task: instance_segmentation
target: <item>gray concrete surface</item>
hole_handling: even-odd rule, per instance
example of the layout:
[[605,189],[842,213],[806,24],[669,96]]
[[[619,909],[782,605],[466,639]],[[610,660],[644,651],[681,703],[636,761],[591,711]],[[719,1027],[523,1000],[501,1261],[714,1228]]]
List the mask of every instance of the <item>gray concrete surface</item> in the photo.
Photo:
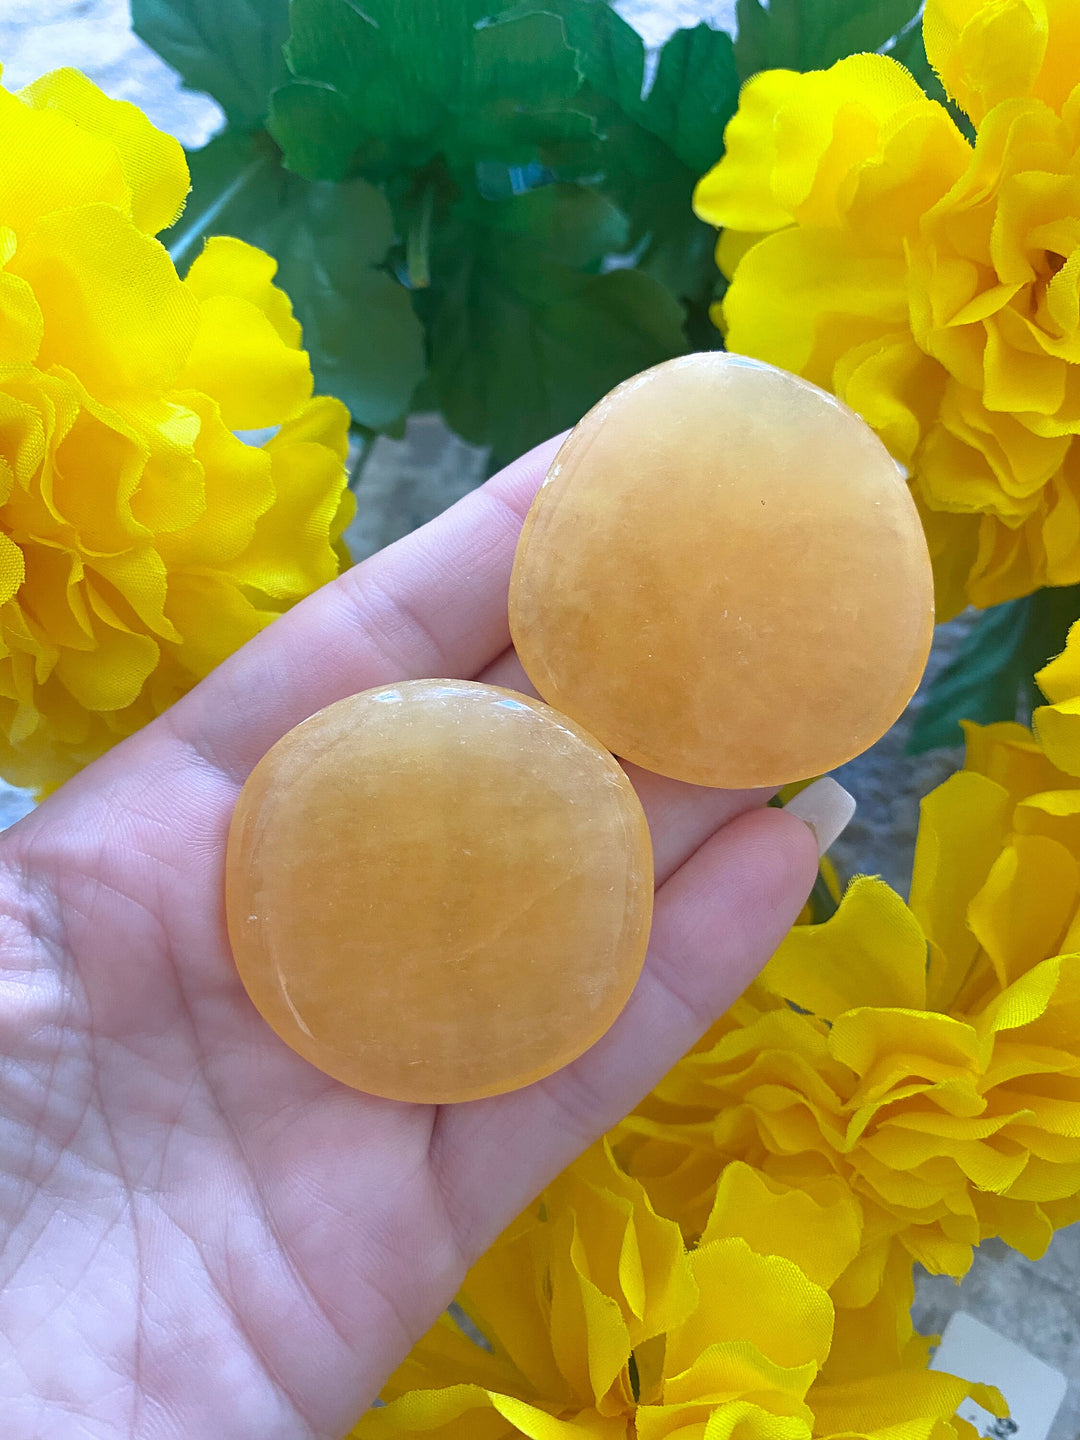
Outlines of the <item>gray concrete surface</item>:
[[1080,1433],[1080,1224],[1058,1232],[1045,1255],[1035,1263],[993,1240],[977,1250],[971,1271],[959,1285],[947,1277],[920,1276],[913,1313],[917,1328],[924,1334],[941,1334],[953,1311],[964,1310],[1065,1374],[1069,1388],[1047,1440],[1075,1440]]
[[[138,102],[155,122],[192,147],[204,143],[221,122],[218,108],[209,98],[184,92],[173,71],[130,34],[125,0],[0,0],[0,59],[5,65],[4,84],[13,89],[58,64],[77,64],[110,94]],[[1080,1435],[1080,1226],[1058,1234],[1046,1257],[1034,1264],[996,1244],[983,1247],[970,1274],[959,1287],[942,1277],[920,1279],[915,1314],[923,1332],[939,1332],[954,1309],[965,1309],[1065,1372],[1071,1385],[1050,1440],[1076,1440]],[[347,539],[358,558],[383,546],[441,511],[483,478],[484,454],[449,435],[435,417],[411,419],[403,441],[379,440],[360,477],[357,491],[360,510]],[[959,749],[913,758],[903,752],[921,691],[910,711],[876,747],[837,773],[859,801],[858,817],[833,852],[842,873],[877,872],[906,892],[920,797],[962,763]],[[672,29],[704,19],[724,27],[733,24],[734,0],[621,0],[617,7],[651,45],[661,44]],[[931,674],[948,660],[967,622],[939,629],[931,662]],[[0,827],[10,824],[30,807],[29,797],[8,787],[0,792]]]
[[405,437],[399,441],[380,435],[365,460],[354,485],[358,512],[344,536],[353,559],[363,559],[429,521],[482,482],[486,474],[487,450],[470,445],[453,434],[438,415],[415,415],[407,420]]

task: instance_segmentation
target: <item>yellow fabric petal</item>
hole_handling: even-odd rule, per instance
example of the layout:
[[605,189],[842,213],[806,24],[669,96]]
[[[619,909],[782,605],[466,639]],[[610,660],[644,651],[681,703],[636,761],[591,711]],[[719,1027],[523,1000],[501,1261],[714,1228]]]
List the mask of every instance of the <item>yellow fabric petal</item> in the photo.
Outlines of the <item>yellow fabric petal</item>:
[[639,1406],[635,1414],[636,1440],[810,1440],[810,1426],[800,1417],[775,1415],[759,1406],[738,1400],[714,1406],[707,1403],[655,1406]]
[[605,1402],[629,1361],[632,1345],[618,1302],[590,1280],[585,1245],[573,1211],[558,1210],[551,1223],[549,1271],[552,1291],[550,1321],[552,1350],[560,1371],[576,1395],[591,1398],[601,1412],[623,1409],[628,1395],[617,1394],[611,1407]]
[[56,364],[76,373],[87,391],[106,402],[135,389],[161,390],[174,385],[193,342],[199,318],[196,301],[184,290],[162,245],[142,233],[117,210],[101,203],[44,216],[21,240],[9,267],[32,285],[46,322],[38,362],[43,369]]
[[266,449],[271,454],[295,442],[312,442],[327,447],[344,466],[348,454],[350,415],[346,406],[335,397],[319,395],[312,398],[295,414],[281,424],[276,434],[267,442]]
[[[820,1365],[828,1351],[832,1327],[832,1307],[826,1293],[786,1258],[757,1256],[743,1238],[733,1237],[714,1241],[691,1252],[691,1265],[701,1295],[697,1307],[681,1326],[669,1334],[666,1367],[671,1376],[685,1370],[709,1347],[728,1340],[753,1346],[772,1363],[784,1367],[798,1367],[810,1363]],[[732,1294],[754,1294],[753,1307],[732,1307],[726,1298]]]
[[947,1008],[970,969],[978,944],[967,923],[967,906],[984,883],[1007,835],[1011,813],[1007,790],[984,776],[964,770],[933,790],[921,803],[911,887],[911,908],[920,923],[931,948],[927,981],[930,1003],[936,1008]]
[[[189,484],[189,496],[197,492],[201,502],[186,525],[171,527],[157,537],[157,549],[170,565],[180,567],[219,567],[241,558],[250,547],[258,520],[275,503],[271,456],[264,447],[251,446],[236,437],[223,423],[218,406],[208,396],[191,391],[175,393],[185,410],[197,419],[197,432],[191,445],[191,457],[201,472],[201,485]],[[138,495],[133,500],[133,509],[137,507]],[[162,475],[162,489],[167,477]]]
[[724,228],[718,237],[715,255],[717,265],[723,275],[730,280],[733,276],[739,263],[748,250],[762,238],[761,233],[741,231],[730,228]]
[[1035,679],[1051,704],[1036,708],[1033,718],[1033,725],[1040,747],[1057,767],[1068,774],[1080,776],[1080,621],[1071,628],[1065,650],[1037,673]]
[[[1024,1039],[1035,1045],[1043,1044],[1069,1053],[1069,1036],[1056,1034],[1053,1016],[1054,1003],[1060,988],[1066,988],[1078,963],[1073,957],[1052,957],[1031,969],[993,999],[975,1021],[981,1034],[1026,1029]],[[1038,1026],[1037,1022],[1049,1020],[1049,1024]]]
[[740,1237],[759,1255],[781,1255],[798,1265],[807,1278],[828,1290],[857,1255],[862,1235],[861,1216],[848,1188],[837,1180],[825,1180],[817,1198],[802,1188],[780,1184],[739,1160],[726,1165],[717,1189],[713,1208],[699,1244],[706,1245],[715,1240]]
[[1060,411],[1065,400],[1067,378],[1059,357],[1045,353],[1034,346],[1029,347],[1030,322],[1008,307],[984,323],[986,342],[983,360],[983,403],[990,410],[1052,416]]
[[1017,1250],[1030,1260],[1037,1260],[1045,1253],[1053,1237],[1054,1228],[1044,1211],[1039,1207],[1015,1202],[1006,1197],[980,1193],[974,1198],[984,1232],[1000,1237],[1010,1248]]
[[744,85],[738,110],[725,131],[725,158],[700,182],[694,198],[698,215],[714,224],[747,231],[771,231],[797,220],[810,225],[834,224],[842,189],[851,171],[874,154],[882,125],[907,106],[930,106],[909,73],[888,57],[864,54],[844,58],[827,70],[801,74],[780,70],[762,72]]
[[[708,1418],[702,1440],[808,1440],[809,1428],[801,1418],[794,1416],[773,1415],[762,1408],[739,1402],[734,1402],[717,1408]],[[647,1440],[643,1434],[639,1440]]]
[[105,601],[99,599],[96,608],[105,611],[103,615],[95,614],[93,620],[93,650],[66,649],[60,653],[54,673],[57,680],[79,705],[90,711],[115,711],[133,704],[159,660],[159,645],[149,636],[133,632],[122,623]]
[[1014,804],[1031,794],[1056,788],[1067,778],[1047,759],[1027,727],[1011,722],[980,725],[970,721],[961,721],[966,743],[966,767],[985,776],[1004,788]]
[[[925,215],[947,199],[972,162],[971,148],[944,108],[914,95],[911,101],[891,115],[882,126],[874,159],[851,170],[836,194],[844,226],[882,253],[897,253],[921,239]],[[808,206],[800,207],[799,218],[803,224],[834,223],[826,211],[817,217]]]
[[934,362],[921,351],[907,332],[896,332],[854,346],[837,360],[834,369],[835,392],[872,427],[892,454],[906,467],[912,464],[923,434],[929,429],[943,389],[943,378]]
[[618,1440],[625,1440],[625,1421],[607,1420],[597,1416],[563,1420],[514,1397],[484,1391],[472,1385],[457,1385],[441,1390],[416,1390],[364,1415],[350,1433],[354,1440],[372,1440],[401,1435],[434,1435],[449,1440],[508,1440],[525,1435],[532,1440]]
[[383,1387],[380,1397],[386,1402],[414,1389],[444,1389],[460,1384],[475,1385],[482,1389],[497,1392],[512,1391],[522,1388],[525,1382],[519,1372],[502,1356],[495,1355],[464,1333],[455,1319],[445,1311],[436,1323],[414,1346]]
[[856,1005],[920,1007],[925,1003],[926,941],[915,917],[891,887],[871,877],[857,877],[849,886],[835,914],[822,925],[796,927],[787,936],[764,971],[763,980],[772,990],[799,1008],[829,1022]]
[[171,649],[177,661],[187,673],[191,683],[207,674],[276,618],[276,611],[269,608],[258,609],[243,586],[229,576],[211,570],[202,573],[178,571],[170,577],[164,611],[178,637]]
[[790,70],[770,70],[754,76],[741,90],[738,109],[725,130],[725,153],[723,159],[699,181],[694,193],[694,208],[699,217],[717,226],[764,233],[790,224],[794,216],[772,193],[773,170],[776,160],[776,120],[779,107],[798,89],[804,78]]
[[[1080,789],[1065,790],[1059,789],[1030,796],[1019,804],[1014,814],[1014,827],[1018,833],[1043,835],[1061,844],[1074,855],[1080,855]],[[1080,936],[1075,918],[1061,945],[1063,953],[1080,948]]]
[[63,115],[83,133],[108,141],[115,150],[130,196],[130,215],[136,226],[151,236],[173,223],[182,210],[191,183],[183,148],[174,137],[156,128],[134,104],[108,97],[82,73],[68,67],[45,74],[19,91],[19,99],[33,110]]
[[[27,587],[27,599],[35,621],[50,638],[51,660],[55,662],[55,647],[87,649],[92,646],[94,633],[84,595],[86,568],[81,556],[52,547],[27,545],[23,553]],[[46,675],[51,667],[41,666]]]
[[14,597],[22,583],[25,575],[25,562],[22,550],[11,537],[0,532],[0,605],[5,604]]
[[1080,14],[1072,0],[1041,0],[1047,19],[1048,34],[1042,67],[1035,82],[1033,94],[1061,113],[1067,112],[1070,96],[1074,99],[1077,80],[1075,57],[1080,51]]
[[743,1400],[778,1414],[796,1416],[808,1421],[810,1415],[803,1398],[818,1373],[818,1364],[810,1360],[800,1365],[780,1365],[770,1360],[750,1341],[728,1340],[707,1346],[684,1371],[668,1376],[664,1386],[664,1400],[674,1406],[700,1400],[721,1403]]
[[923,30],[928,57],[941,76],[947,90],[978,125],[991,107],[1010,97],[1033,94],[1061,112],[1076,82],[1074,59],[1080,48],[1080,16],[1071,0],[998,0],[990,5],[984,0],[930,0],[924,13]]
[[1004,1415],[1007,1411],[999,1393],[991,1387],[971,1383],[942,1372],[905,1370],[891,1375],[881,1375],[843,1385],[816,1387],[813,1396],[816,1433],[825,1436],[867,1436],[913,1420],[924,1421],[927,1417],[950,1418],[964,1399],[970,1396],[993,1414]]
[[271,461],[271,479],[275,496],[274,504],[257,518],[250,548],[229,567],[238,578],[276,598],[298,597],[333,579],[338,571],[338,558],[333,546],[332,530],[351,510],[351,496],[344,516],[340,507],[347,479],[339,456],[325,445],[280,434],[265,447]]
[[286,293],[271,282],[278,268],[276,260],[264,251],[233,237],[209,237],[200,255],[193,261],[183,284],[201,301],[218,296],[230,296],[248,300],[265,315],[286,345],[298,350],[301,342],[301,329],[293,314],[291,303]]
[[6,365],[29,364],[36,360],[43,333],[44,321],[32,287],[20,276],[7,272],[4,268],[14,255],[17,248],[16,236],[10,228],[0,225],[0,350]]
[[1080,869],[1075,858],[1061,845],[1041,835],[1016,835],[997,858],[982,889],[972,900],[968,913],[970,927],[991,960],[1001,984],[1004,988],[1041,961],[1057,953],[1057,949],[1080,898]]
[[922,24],[927,56],[951,96],[977,125],[991,108],[1003,100],[1030,93],[1043,64],[1048,35],[1045,5],[1039,0],[998,0],[991,5],[982,0],[928,0]]
[[845,232],[790,228],[767,236],[744,255],[722,304],[729,349],[785,367],[831,389],[835,367],[851,348],[890,335],[907,322],[908,305],[903,258],[869,254]]
[[[938,421],[957,440],[980,453],[986,465],[989,492],[978,501],[981,507],[1001,514],[1003,518],[1032,512],[1034,500],[1061,468],[1070,444],[1068,437],[1035,436],[1017,417],[990,409],[990,382],[988,378],[980,395],[954,382],[947,385],[942,394]],[[934,493],[941,503],[962,508],[971,497],[946,482],[935,485]],[[989,376],[992,351],[996,352],[989,325],[984,375]],[[1005,367],[1010,383],[1016,378],[1016,369],[1011,363]],[[996,410],[1029,409],[1028,405],[1001,405]]]
[[847,1304],[841,1297],[847,1289],[846,1279],[831,1292],[837,1306],[832,1347],[819,1379],[808,1401],[813,1409],[815,1395],[826,1385],[837,1385],[906,1368],[922,1368],[923,1358],[911,1364],[918,1345],[911,1318],[911,1308],[914,1297],[913,1262],[906,1250],[893,1236],[867,1250],[876,1250],[879,1264],[872,1291],[864,1304]]
[[257,429],[277,424],[293,415],[311,396],[313,381],[307,354],[285,342],[261,308],[245,298],[222,294],[212,295],[198,303],[198,326],[177,384],[207,393],[218,403],[225,424],[234,430]]
[[164,613],[168,581],[166,568],[159,554],[150,545],[130,550],[122,555],[94,557],[86,566],[87,577],[97,592],[105,595],[109,603],[133,630],[141,629],[160,639],[178,641],[181,637]]
[[130,193],[116,149],[106,138],[84,131],[62,113],[36,111],[14,95],[0,87],[0,218],[20,238],[39,218],[49,213],[101,201],[124,211],[130,207]]
[[1052,762],[1063,771],[1070,774],[1080,776],[1080,696],[1035,709],[1033,716],[1033,726],[1041,747]]
[[[914,210],[929,208],[955,177],[951,172],[941,184],[934,184],[934,163],[912,164],[923,146],[910,135],[910,122],[946,130],[944,141],[935,133],[940,156],[949,146],[948,132],[956,129],[940,109],[930,104],[907,70],[886,56],[858,53],[836,62],[828,71],[808,74],[802,92],[786,104],[779,115],[774,190],[804,226],[834,226],[850,204],[861,202],[865,216],[867,184],[873,192],[891,165],[866,163],[899,142],[920,190],[929,181],[929,192],[911,198]],[[886,181],[894,229],[888,240],[895,244],[906,207],[891,175]]]
[[458,1299],[468,1317],[494,1346],[496,1354],[523,1376],[531,1392],[568,1406],[575,1398],[553,1355],[546,1290],[548,1235],[545,1224],[532,1212],[520,1217],[470,1270]]
[[1051,704],[1072,700],[1080,696],[1080,621],[1076,621],[1070,628],[1064,651],[1037,672],[1035,679],[1043,693]]
[[493,1395],[491,1399],[492,1406],[514,1426],[517,1432],[531,1440],[587,1440],[624,1440],[625,1420],[621,1417],[607,1418],[585,1412],[574,1418],[559,1419],[512,1396]]
[[678,1224],[657,1215],[642,1185],[619,1168],[606,1141],[586,1152],[547,1192],[547,1204],[568,1206],[576,1216],[588,1277],[618,1305],[633,1346],[678,1325],[696,1305],[697,1291]]
[[901,1059],[908,1073],[931,1080],[966,1070],[974,1070],[978,1061],[978,1049],[972,1027],[954,1017],[929,1011],[911,1011],[865,1008],[850,1010],[838,1018],[829,1035],[829,1052],[863,1078],[866,1085],[872,1083],[877,1066],[891,1067]]
[[989,513],[980,517],[979,550],[968,584],[971,603],[979,608],[985,608],[1025,595],[1038,581],[1032,577],[1041,574],[1043,564],[1038,559],[1033,564],[1027,540],[1034,520],[1037,529],[1038,513],[1037,509],[1018,525],[1003,522]]
[[925,499],[917,467],[911,483],[933,566],[935,586],[935,614],[939,623],[956,617],[968,604],[967,588],[977,549],[981,516],[946,513],[931,507]]
[[1079,487],[1074,487],[1075,458],[1071,450],[1059,474],[1052,478],[1047,488],[1046,499],[1047,511],[1041,527],[1041,540],[1045,551],[1046,583],[1055,586],[1063,586],[1080,582],[1080,504],[1077,497]]

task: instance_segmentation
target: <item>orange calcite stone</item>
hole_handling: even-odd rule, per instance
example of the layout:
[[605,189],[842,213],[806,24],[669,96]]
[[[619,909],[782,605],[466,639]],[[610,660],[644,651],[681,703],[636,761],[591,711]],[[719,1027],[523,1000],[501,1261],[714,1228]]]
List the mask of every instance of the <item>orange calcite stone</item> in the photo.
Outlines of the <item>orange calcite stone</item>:
[[780,784],[826,772],[869,747],[895,721],[916,688],[927,658],[933,627],[932,575],[920,520],[899,468],[866,424],[832,396],[787,372],[734,355],[713,352],[676,358],[630,379],[597,404],[566,438],[532,507],[519,542],[510,589],[510,626],[517,651],[533,685],[548,702],[583,725],[614,753],[653,771],[696,784],[739,788]]
[[602,1035],[625,1004],[641,970],[650,926],[653,889],[651,845],[641,805],[621,768],[588,734],[538,701],[496,687],[454,680],[419,680],[370,690],[335,703],[287,733],[254,768],[236,806],[227,852],[227,919],[234,957],[247,992],[279,1037],[320,1069],[355,1088],[395,1099],[425,1102],[460,1101],[507,1091],[545,1076],[575,1058]]

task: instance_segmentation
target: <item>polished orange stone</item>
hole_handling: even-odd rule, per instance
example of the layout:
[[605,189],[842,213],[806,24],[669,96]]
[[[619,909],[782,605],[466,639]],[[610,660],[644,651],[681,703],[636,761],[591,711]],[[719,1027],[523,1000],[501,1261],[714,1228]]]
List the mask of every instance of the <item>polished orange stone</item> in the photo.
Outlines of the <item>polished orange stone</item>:
[[226,880],[228,932],[240,976],[257,1009],[287,1044],[329,1075],[372,1094],[410,1101],[458,1101],[500,1093],[539,1079],[574,1059],[605,1032],[630,996],[643,962],[651,916],[653,881],[650,839],[641,805],[620,766],[587,733],[540,702],[497,687],[455,680],[419,680],[370,690],[335,703],[288,732],[255,767],[238,800],[229,837]]
[[826,772],[864,750],[896,720],[916,688],[927,658],[933,627],[932,575],[919,517],[899,468],[867,425],[831,395],[784,371],[734,355],[712,352],[673,359],[619,385],[587,414],[563,444],[527,517],[517,550],[510,590],[510,627],[518,654],[537,692],[620,756],[658,773],[701,785],[731,787],[776,785]]

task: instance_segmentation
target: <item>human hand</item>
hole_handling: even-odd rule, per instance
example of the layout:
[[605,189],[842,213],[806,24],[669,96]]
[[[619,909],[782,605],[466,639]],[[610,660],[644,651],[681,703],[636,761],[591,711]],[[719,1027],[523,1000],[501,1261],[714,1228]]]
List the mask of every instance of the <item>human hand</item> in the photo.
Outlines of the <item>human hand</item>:
[[814,880],[817,852],[809,828],[781,811],[763,808],[767,793],[702,790],[629,768],[651,824],[658,886],[650,955],[633,997],[607,1036],[567,1069],[516,1093],[451,1107],[415,1106],[358,1094],[311,1068],[270,1031],[247,998],[231,960],[224,923],[223,859],[230,814],[246,774],[284,732],[327,703],[374,685],[416,676],[474,677],[532,693],[509,646],[505,598],[517,532],[557,442],[540,447],[426,527],[352,570],[281,618],[154,723],[88,768],[0,839],[0,1408],[4,1440],[285,1440],[340,1436],[376,1395],[387,1375],[451,1299],[471,1262],[553,1175],[638,1102],[755,975],[794,919]]

